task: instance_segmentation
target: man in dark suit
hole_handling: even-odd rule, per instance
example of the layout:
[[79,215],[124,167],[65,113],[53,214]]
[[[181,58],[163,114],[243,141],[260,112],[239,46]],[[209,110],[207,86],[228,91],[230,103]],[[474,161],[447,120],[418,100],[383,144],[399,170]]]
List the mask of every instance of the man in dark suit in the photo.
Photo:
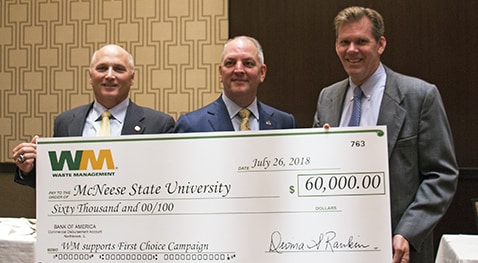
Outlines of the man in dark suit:
[[[53,137],[82,136],[111,136],[143,134],[171,133],[174,128],[174,119],[167,114],[149,108],[138,106],[129,99],[129,92],[134,83],[134,62],[132,56],[124,49],[116,45],[107,45],[98,50],[93,54],[89,70],[89,82],[93,89],[95,100],[90,104],[77,107],[61,114],[55,119]],[[30,143],[21,143],[13,149],[13,157],[17,166],[15,177],[16,182],[34,187],[36,183],[36,175],[34,167],[36,158],[36,135]],[[109,127],[105,129],[106,134],[100,134],[100,124],[103,112],[108,112],[109,116],[105,121]]]
[[418,262],[434,262],[433,239],[433,229],[448,209],[456,190],[458,171],[451,132],[441,98],[436,86],[419,79],[399,74],[384,66],[379,59],[385,48],[384,26],[382,16],[374,10],[361,7],[350,7],[341,11],[335,18],[336,40],[336,52],[349,78],[325,88],[320,93],[314,120],[314,127],[333,126],[347,126],[354,115],[355,89],[361,89],[361,96],[357,96],[361,109],[358,126],[387,125],[390,185],[393,258],[393,263]]
[[[252,130],[283,129],[295,128],[296,125],[294,116],[266,105],[258,101],[256,96],[258,87],[265,79],[267,68],[264,62],[264,56],[261,46],[257,40],[251,37],[245,36],[241,36],[230,39],[226,42],[221,57],[221,62],[219,68],[220,81],[224,84],[224,93],[215,101],[195,111],[180,116],[176,124],[175,132],[201,132],[224,131]],[[243,119],[240,112],[247,112],[247,117]]]

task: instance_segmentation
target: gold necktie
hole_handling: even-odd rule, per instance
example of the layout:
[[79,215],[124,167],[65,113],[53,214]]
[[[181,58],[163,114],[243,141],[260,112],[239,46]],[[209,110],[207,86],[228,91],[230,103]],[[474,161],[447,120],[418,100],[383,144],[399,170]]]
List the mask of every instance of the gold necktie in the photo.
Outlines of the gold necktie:
[[110,117],[112,116],[110,112],[106,111],[102,113],[101,118],[101,122],[99,128],[99,129],[97,132],[97,136],[110,136]]
[[239,115],[241,118],[240,130],[243,131],[250,130],[249,121],[250,111],[247,109],[245,108],[240,110]]

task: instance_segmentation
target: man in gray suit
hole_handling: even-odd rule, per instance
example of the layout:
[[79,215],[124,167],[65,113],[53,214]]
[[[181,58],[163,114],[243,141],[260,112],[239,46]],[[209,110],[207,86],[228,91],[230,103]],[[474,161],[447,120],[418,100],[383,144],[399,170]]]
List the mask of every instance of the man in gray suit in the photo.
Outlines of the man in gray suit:
[[[350,7],[341,11],[335,18],[336,40],[336,52],[349,78],[325,88],[320,93],[314,118],[314,127],[333,126],[349,126],[349,120],[356,115],[361,126],[387,125],[389,163],[393,258],[393,263],[418,262],[434,262],[433,239],[433,229],[448,209],[456,190],[458,171],[451,132],[441,98],[436,86],[419,79],[396,73],[381,63],[380,58],[386,47],[383,19],[375,10],[361,7]],[[354,103],[355,99],[361,107],[358,116],[354,113]]]
[[[93,89],[95,99],[92,103],[74,108],[59,115],[54,121],[54,137],[81,136],[95,136],[99,133],[102,114],[107,111],[110,119],[105,121],[110,126],[107,130],[107,136],[131,135],[136,134],[146,134],[169,133],[173,131],[175,123],[172,117],[164,113],[149,108],[138,106],[129,99],[129,92],[134,83],[134,62],[132,56],[120,46],[114,45],[106,45],[93,54],[89,70],[89,82]],[[17,166],[15,177],[16,182],[33,187],[36,185],[36,175],[34,167],[36,158],[36,135],[30,143],[21,143],[13,149],[13,157]]]

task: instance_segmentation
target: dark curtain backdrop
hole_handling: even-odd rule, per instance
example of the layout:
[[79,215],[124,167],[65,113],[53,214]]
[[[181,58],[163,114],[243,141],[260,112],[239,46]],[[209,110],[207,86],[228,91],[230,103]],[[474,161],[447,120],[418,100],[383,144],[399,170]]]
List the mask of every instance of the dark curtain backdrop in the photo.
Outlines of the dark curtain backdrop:
[[458,190],[450,209],[435,230],[435,247],[443,233],[477,233],[477,227],[472,213],[471,198],[478,197],[478,71],[478,15],[475,14],[478,9],[478,0],[449,1],[445,0],[352,1],[344,0],[229,0],[230,36],[249,35],[258,39],[263,46],[268,71],[265,82],[259,88],[259,99],[273,106],[292,113],[296,116],[299,127],[311,127],[317,98],[322,88],[347,77],[335,53],[333,19],[339,10],[351,5],[359,5],[373,8],[381,13],[385,21],[387,46],[381,61],[395,71],[421,78],[437,85],[441,93],[453,132],[457,157],[461,169]]
[[229,0],[230,35],[249,35],[257,38],[263,46],[268,71],[266,80],[260,87],[259,98],[266,103],[294,114],[300,127],[311,127],[316,100],[322,88],[346,77],[335,53],[333,19],[339,10],[351,5],[359,5],[373,8],[381,13],[385,21],[387,46],[381,61],[396,71],[421,78],[437,85],[443,98],[455,139],[457,157],[460,167],[478,167],[478,123],[478,109],[476,100],[478,96],[478,17],[475,13],[478,8],[478,0],[447,1],[443,0],[368,1],[328,0]]

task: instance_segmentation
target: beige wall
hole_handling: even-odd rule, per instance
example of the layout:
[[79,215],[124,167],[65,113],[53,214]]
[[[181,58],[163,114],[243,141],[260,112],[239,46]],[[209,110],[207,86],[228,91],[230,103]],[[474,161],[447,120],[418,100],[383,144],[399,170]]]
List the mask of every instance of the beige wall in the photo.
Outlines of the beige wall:
[[62,111],[93,101],[92,91],[88,83],[87,70],[91,54],[98,48],[107,43],[116,43],[127,49],[135,57],[136,71],[136,82],[130,95],[136,103],[169,113],[176,119],[182,113],[196,109],[217,98],[222,89],[217,74],[220,51],[228,36],[228,9],[226,0],[104,0],[47,0],[39,1],[1,0],[0,8],[0,162],[10,162],[11,149],[20,142],[27,141],[35,134],[45,137],[52,136],[53,120]]

